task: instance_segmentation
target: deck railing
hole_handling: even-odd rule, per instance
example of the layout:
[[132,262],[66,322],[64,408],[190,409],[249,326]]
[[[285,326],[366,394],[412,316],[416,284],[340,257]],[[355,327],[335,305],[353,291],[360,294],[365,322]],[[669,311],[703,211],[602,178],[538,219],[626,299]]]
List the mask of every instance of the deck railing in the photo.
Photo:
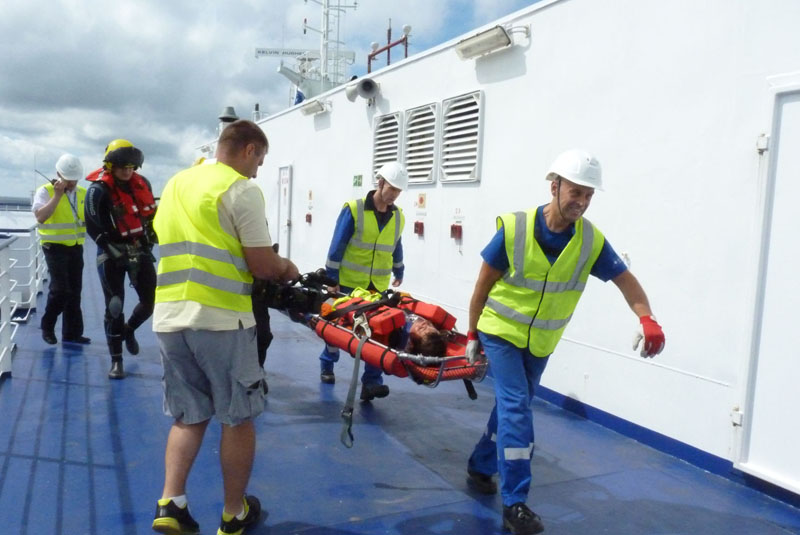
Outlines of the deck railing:
[[17,281],[16,289],[12,294],[12,298],[17,304],[17,314],[13,320],[26,323],[32,311],[36,308],[36,299],[48,274],[36,226],[27,229],[10,232],[19,239],[10,248],[12,257],[18,261],[11,271],[12,279]]
[[11,276],[12,270],[18,262],[12,255],[11,245],[17,240],[17,236],[0,235],[0,379],[7,373],[11,373],[11,362],[15,345],[13,340],[19,325],[12,319],[17,309],[17,303],[13,302],[11,297],[17,283]]
[[36,226],[24,224],[17,227],[0,229],[0,378],[11,371],[11,361],[16,346],[14,339],[19,323],[27,322],[36,307],[36,300],[48,273]]

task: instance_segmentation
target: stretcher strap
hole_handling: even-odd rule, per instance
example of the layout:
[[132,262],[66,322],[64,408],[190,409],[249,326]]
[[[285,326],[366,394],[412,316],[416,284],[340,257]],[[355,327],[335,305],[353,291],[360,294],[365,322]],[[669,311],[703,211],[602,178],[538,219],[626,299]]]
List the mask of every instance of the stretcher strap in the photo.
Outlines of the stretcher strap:
[[383,306],[393,307],[397,305],[399,301],[399,296],[395,297],[394,295],[387,297],[382,297],[381,299],[374,301],[366,301],[362,300],[335,310],[324,316],[329,322],[345,316],[350,312],[354,312],[354,315],[358,315],[358,313],[373,310]]
[[361,359],[362,348],[369,339],[371,334],[367,319],[363,314],[356,317],[354,322],[353,333],[355,334],[360,330],[362,331],[357,348],[351,381],[345,405],[341,412],[341,416],[343,423],[340,440],[346,448],[352,448],[354,439],[352,432],[352,423],[354,406],[355,394],[358,382],[358,376]]
[[335,310],[325,315],[325,320],[332,321],[338,319],[347,315],[348,313],[353,312],[357,314],[360,312],[364,312],[378,308],[386,303],[382,300],[380,301],[360,301]]

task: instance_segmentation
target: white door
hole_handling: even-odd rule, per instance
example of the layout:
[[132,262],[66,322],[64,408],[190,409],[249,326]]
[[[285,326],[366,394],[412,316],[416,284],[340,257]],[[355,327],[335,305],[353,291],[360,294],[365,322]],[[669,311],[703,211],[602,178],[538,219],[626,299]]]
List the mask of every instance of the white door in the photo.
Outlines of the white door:
[[763,305],[760,317],[760,337],[752,370],[749,415],[742,469],[794,492],[800,492],[800,422],[797,415],[800,407],[800,342],[797,337],[797,318],[800,313],[800,234],[798,230],[797,203],[800,198],[800,91],[779,95],[776,101],[775,121],[771,140],[767,198],[765,243],[762,288]]
[[279,227],[278,240],[281,255],[288,258],[290,254],[291,220],[291,203],[292,181],[292,165],[287,165],[279,168],[279,194],[278,223]]

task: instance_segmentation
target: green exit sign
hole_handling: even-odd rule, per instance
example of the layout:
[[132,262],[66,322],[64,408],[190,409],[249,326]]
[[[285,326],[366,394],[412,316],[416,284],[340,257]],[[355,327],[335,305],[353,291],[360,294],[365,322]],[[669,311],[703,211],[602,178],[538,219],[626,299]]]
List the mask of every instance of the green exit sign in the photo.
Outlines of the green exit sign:
[[358,187],[362,186],[362,176],[363,175],[359,174],[353,176],[353,185],[354,187]]

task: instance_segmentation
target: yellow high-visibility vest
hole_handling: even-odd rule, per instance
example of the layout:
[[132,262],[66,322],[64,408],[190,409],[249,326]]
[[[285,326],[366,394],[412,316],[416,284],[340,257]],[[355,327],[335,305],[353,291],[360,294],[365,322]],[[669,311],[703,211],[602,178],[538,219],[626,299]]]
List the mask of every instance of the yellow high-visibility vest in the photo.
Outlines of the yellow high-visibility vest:
[[363,209],[366,198],[348,201],[345,205],[349,207],[354,221],[354,233],[349,242],[340,263],[328,261],[325,266],[339,270],[339,284],[351,288],[368,288],[371,282],[378,291],[385,291],[389,286],[393,267],[401,267],[403,265],[393,266],[393,254],[397,243],[400,239],[405,221],[403,211],[397,206],[392,207],[393,215],[383,228],[379,230],[377,219],[373,211]]
[[552,266],[534,236],[533,230],[536,217],[536,209],[502,215],[497,220],[498,229],[504,227],[505,248],[510,264],[507,272],[491,289],[477,326],[480,331],[500,337],[520,348],[528,348],[531,354],[540,357],[547,357],[553,352],[570,320],[583,291],[592,267],[599,256],[604,243],[604,235],[583,217],[575,223],[575,233]]
[[[76,185],[76,203],[73,207],[65,191],[51,216],[44,222],[37,225],[41,243],[55,243],[70,246],[84,244],[86,232],[84,216],[84,205],[86,193],[86,189]],[[55,195],[53,184],[48,184],[44,186],[51,198]]]
[[165,186],[154,221],[154,229],[158,237],[160,258],[157,271],[156,303],[188,300],[207,305],[235,311],[252,311],[251,295],[253,278],[247,266],[241,243],[221,228],[217,206],[220,198],[236,181],[248,179],[227,165],[218,162],[193,167],[177,173]]

